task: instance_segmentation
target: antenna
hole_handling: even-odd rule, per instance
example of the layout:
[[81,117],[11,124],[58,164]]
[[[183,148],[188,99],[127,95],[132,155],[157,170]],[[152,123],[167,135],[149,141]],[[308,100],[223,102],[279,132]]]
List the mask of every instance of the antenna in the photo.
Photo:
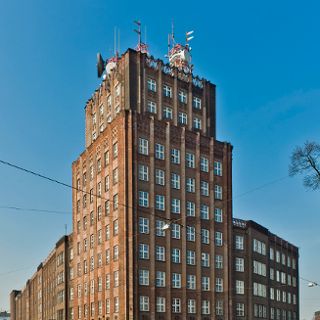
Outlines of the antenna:
[[135,20],[134,22],[137,26],[138,30],[136,29],[133,30],[138,34],[138,46],[142,45],[141,44],[141,24],[140,20]]
[[120,30],[118,27],[118,49],[116,55],[118,56],[119,53],[120,55]]
[[116,55],[116,46],[117,38],[116,40],[117,29],[118,28],[114,27],[114,55]]
[[145,38],[144,43],[147,44],[147,26],[145,26],[145,31],[144,29],[145,33]]
[[172,29],[171,34],[171,39],[174,45],[175,40],[174,37],[174,21],[172,18],[172,27],[171,25]]

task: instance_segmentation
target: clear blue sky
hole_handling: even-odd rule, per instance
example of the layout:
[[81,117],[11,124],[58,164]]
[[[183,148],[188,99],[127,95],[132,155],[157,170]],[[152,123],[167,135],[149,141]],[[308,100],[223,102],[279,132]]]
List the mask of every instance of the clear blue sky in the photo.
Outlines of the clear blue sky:
[[[166,51],[166,41],[172,17],[175,21],[176,37],[183,40],[184,31],[195,30],[195,38],[192,43],[195,72],[217,84],[217,113],[218,139],[230,141],[234,146],[234,215],[241,218],[253,219],[269,228],[273,232],[296,244],[300,249],[300,275],[320,283],[320,237],[319,192],[308,192],[303,188],[301,178],[287,178],[240,197],[243,193],[287,175],[289,158],[292,148],[308,139],[320,142],[320,68],[319,19],[320,3],[316,1],[210,1],[158,2],[66,0],[47,1],[33,0],[26,1],[2,0],[0,6],[0,99],[1,106],[0,125],[0,158],[40,172],[71,184],[71,164],[84,149],[84,105],[98,84],[95,65],[96,53],[100,50],[105,57],[111,54],[113,45],[113,26],[121,28],[121,51],[136,44],[132,21],[139,17],[147,26],[151,54],[162,59]],[[63,233],[65,223],[71,231],[71,215],[21,212],[0,208],[0,308],[9,308],[8,294],[14,288],[21,288]],[[0,165],[0,206],[14,206],[71,212],[71,194],[70,190]],[[320,307],[320,287],[308,289],[305,282],[301,282],[301,319],[311,319],[312,313]]]

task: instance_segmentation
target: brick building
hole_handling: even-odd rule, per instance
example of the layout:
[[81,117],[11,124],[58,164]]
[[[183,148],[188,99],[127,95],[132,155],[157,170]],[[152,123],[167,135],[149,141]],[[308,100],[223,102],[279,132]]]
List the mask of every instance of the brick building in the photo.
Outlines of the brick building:
[[77,188],[73,193],[73,223],[75,252],[74,267],[76,275],[72,283],[75,294],[73,305],[75,318],[106,319],[207,319],[228,318],[231,308],[230,253],[228,246],[231,241],[232,207],[231,163],[232,149],[231,144],[216,141],[215,107],[215,86],[204,79],[200,79],[142,53],[128,49],[118,60],[115,68],[109,72],[86,106],[86,149],[73,164],[73,186]]
[[238,219],[233,219],[233,289],[234,319],[260,319],[291,320],[299,319],[299,278],[298,261],[299,255],[297,247],[277,236],[264,227],[253,221],[246,221]]
[[10,295],[11,320],[64,320],[68,319],[68,291],[71,285],[68,285],[70,269],[70,260],[72,260],[72,248],[69,242],[70,236],[64,236],[57,242],[55,247],[50,253],[46,260],[39,265],[35,274],[27,281],[25,286],[21,291],[13,290]]

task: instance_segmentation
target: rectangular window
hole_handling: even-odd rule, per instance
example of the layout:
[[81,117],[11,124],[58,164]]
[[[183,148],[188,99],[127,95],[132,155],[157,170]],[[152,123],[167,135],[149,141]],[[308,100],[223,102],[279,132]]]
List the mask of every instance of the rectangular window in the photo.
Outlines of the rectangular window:
[[193,108],[197,109],[201,109],[201,99],[197,97],[193,97]]
[[150,79],[150,77],[147,81],[147,86],[148,90],[155,92],[156,92],[156,81],[154,79]]
[[165,306],[165,301],[166,301],[165,297],[157,297],[156,300],[156,312],[160,312],[161,313],[165,312],[166,307]]
[[202,252],[201,255],[201,266],[204,267],[210,267],[210,255],[211,254]]
[[176,214],[180,214],[181,210],[180,201],[180,199],[172,198],[171,203],[171,212]]
[[186,229],[186,237],[187,241],[191,241],[194,242],[195,240],[196,233],[195,231],[195,227],[191,226],[187,226]]
[[190,314],[195,314],[196,312],[196,300],[194,299],[188,299],[187,304],[187,309],[188,307],[187,312]]
[[203,300],[202,302],[201,309],[201,313],[204,315],[209,315],[210,313],[210,301],[206,300]]
[[209,244],[210,240],[209,237],[210,239],[210,234],[208,229],[201,229],[201,240],[202,244]]
[[218,185],[215,185],[214,194],[215,199],[220,200],[222,200],[222,186]]
[[140,311],[149,311],[149,297],[147,296],[140,296]]
[[208,158],[202,156],[200,159],[200,170],[204,172],[209,172],[209,162]]
[[141,163],[138,167],[138,172],[139,180],[143,181],[147,181],[149,180],[148,175],[148,166],[146,165],[141,165]]
[[222,316],[224,312],[222,311],[224,311],[223,306],[223,300],[217,300],[216,303],[216,315],[218,315]]
[[219,222],[219,223],[223,222],[223,216],[222,209],[220,208],[215,208],[214,211],[215,222]]
[[195,215],[195,203],[190,201],[187,201],[186,206],[186,210],[187,216],[189,216],[194,217]]
[[165,261],[165,248],[164,246],[160,246],[156,245],[155,252],[156,250],[156,260],[159,261]]
[[200,184],[201,190],[201,195],[204,196],[209,196],[209,183],[205,181],[202,181],[202,179]]
[[139,217],[139,232],[143,234],[149,234],[149,219],[144,217]]
[[144,244],[140,243],[139,246],[139,258],[142,259],[149,259],[149,246],[148,244]]
[[181,235],[181,226],[178,224],[172,223],[171,226],[171,237],[174,239],[180,239]]
[[235,271],[240,272],[244,272],[244,258],[235,257]]
[[214,175],[218,176],[222,176],[222,163],[219,161],[215,161],[214,164]]
[[157,107],[156,103],[152,101],[148,101],[147,104],[147,108],[148,112],[155,114],[157,113]]
[[194,117],[193,121],[193,125],[194,129],[199,130],[201,130],[202,124],[201,119],[197,117]]
[[114,185],[118,183],[119,179],[119,172],[118,168],[115,168],[113,171],[113,183]]
[[172,96],[172,89],[171,87],[167,85],[163,85],[163,95],[166,97],[171,98]]
[[223,267],[223,256],[221,255],[216,255],[215,258],[215,265],[216,269],[222,269]]
[[181,313],[181,299],[179,298],[173,298],[172,301],[172,313]]
[[172,288],[181,288],[181,274],[179,273],[172,273]]
[[160,169],[155,169],[155,182],[157,185],[161,185],[164,186],[165,184],[165,171]]
[[149,193],[145,191],[139,191],[139,206],[144,207],[149,207]]
[[195,290],[196,288],[196,276],[194,275],[187,274],[187,289],[191,290]]
[[215,242],[216,246],[222,246],[223,244],[223,236],[222,232],[217,232],[219,231],[215,232]]
[[192,153],[187,152],[186,155],[186,166],[190,168],[195,168],[195,155]]
[[148,140],[143,138],[139,138],[139,148],[138,150],[140,154],[147,155],[149,154],[149,143],[148,145],[149,141]]
[[179,112],[179,124],[186,125],[187,123],[187,114],[183,112]]
[[156,143],[155,146],[155,158],[160,160],[164,160],[165,158],[165,149],[164,145]]
[[244,293],[244,281],[238,280],[236,280],[236,294],[240,294],[243,295]]
[[236,303],[236,316],[243,317],[245,316],[245,307],[244,303]]
[[175,164],[180,164],[180,150],[173,148],[171,150],[171,162]]
[[166,107],[163,108],[163,118],[169,120],[171,120],[173,117],[173,113],[172,108],[166,106]]
[[156,281],[156,287],[165,287],[166,283],[165,285],[166,273],[162,271],[156,271],[156,278],[155,283]]
[[201,219],[205,220],[209,220],[209,207],[207,205],[203,204],[201,204],[200,207],[200,213]]
[[156,220],[156,236],[163,237],[165,236],[165,230],[163,230],[163,228],[165,224],[165,222],[161,220]]
[[140,269],[139,272],[139,285],[148,286],[149,284],[149,270],[145,269]]
[[118,157],[118,143],[117,142],[113,144],[113,157],[114,159]]
[[256,239],[253,239],[253,251],[258,253],[262,255],[266,255],[266,244],[263,242]]
[[190,265],[195,265],[196,261],[196,255],[195,251],[191,250],[187,250],[186,261],[187,264]]
[[216,292],[223,292],[223,279],[221,278],[216,278]]
[[209,291],[210,289],[210,278],[205,276],[204,275],[201,279],[201,289],[204,291]]
[[181,90],[179,90],[178,96],[178,100],[182,103],[186,104],[187,102],[187,93],[185,91]]
[[172,248],[171,255],[172,264],[173,263],[181,263],[181,253],[180,249],[176,248]]
[[165,196],[161,195],[155,195],[155,209],[158,210],[164,211],[165,209]]
[[195,191],[195,179],[193,178],[187,178],[186,181],[186,191],[192,193],[196,192]]
[[235,238],[235,249],[240,250],[244,250],[244,237],[239,235],[236,235]]

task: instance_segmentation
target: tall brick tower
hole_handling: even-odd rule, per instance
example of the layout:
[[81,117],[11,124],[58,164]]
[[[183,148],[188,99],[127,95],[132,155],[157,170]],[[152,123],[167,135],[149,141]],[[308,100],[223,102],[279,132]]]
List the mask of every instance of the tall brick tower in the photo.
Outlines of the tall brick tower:
[[139,45],[136,50],[128,49],[125,53],[106,62],[101,84],[88,101],[85,108],[86,129],[85,133],[86,149],[73,164],[73,240],[75,251],[73,262],[72,299],[72,315],[74,319],[159,319],[167,320],[198,319],[231,319],[231,272],[232,192],[232,145],[216,140],[216,118],[215,85],[192,74],[188,47],[177,44],[170,51],[170,64],[149,56]]

